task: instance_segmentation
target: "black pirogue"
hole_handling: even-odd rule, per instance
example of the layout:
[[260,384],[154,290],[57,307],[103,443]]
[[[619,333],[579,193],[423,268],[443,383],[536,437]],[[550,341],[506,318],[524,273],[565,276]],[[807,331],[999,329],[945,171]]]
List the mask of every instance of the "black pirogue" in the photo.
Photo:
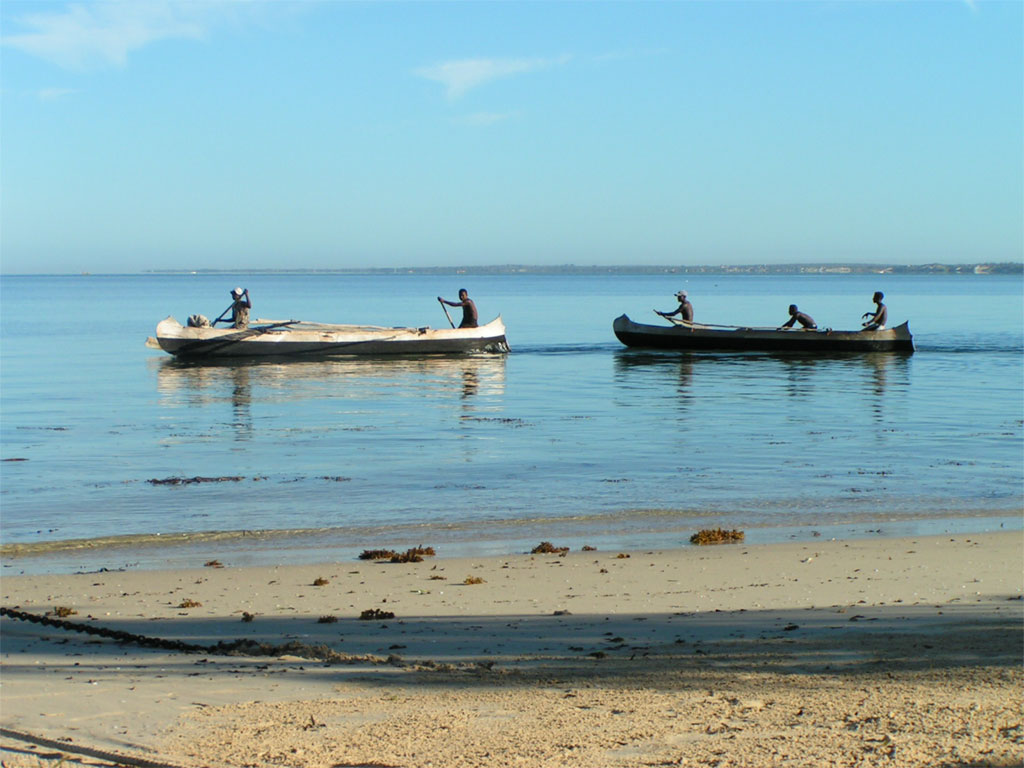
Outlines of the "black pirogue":
[[676,321],[670,326],[647,325],[634,322],[625,313],[614,320],[613,329],[616,337],[628,347],[693,350],[757,351],[815,353],[864,352],[885,351],[910,353],[914,351],[913,339],[907,322],[892,328],[871,331],[818,330],[781,330],[774,328],[719,326]]

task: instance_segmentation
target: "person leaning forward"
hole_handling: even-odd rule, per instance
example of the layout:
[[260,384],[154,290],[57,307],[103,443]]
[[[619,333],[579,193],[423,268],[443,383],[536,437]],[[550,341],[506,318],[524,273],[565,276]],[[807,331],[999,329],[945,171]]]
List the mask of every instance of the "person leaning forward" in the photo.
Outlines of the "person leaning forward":
[[790,304],[788,310],[790,319],[780,327],[780,330],[792,328],[796,323],[800,323],[803,329],[813,330],[817,328],[815,321],[808,314],[801,312],[795,304]]
[[668,318],[672,317],[678,314],[683,322],[692,322],[694,314],[692,305],[687,298],[687,293],[684,289],[676,293],[675,295],[680,304],[673,312],[662,312],[655,310],[657,314],[663,317]]
[[437,297],[438,301],[449,306],[456,307],[462,307],[463,313],[463,318],[459,326],[461,328],[473,328],[478,327],[478,315],[476,307],[474,303],[468,296],[468,291],[465,289],[460,289],[458,295],[460,300],[456,302],[446,300],[439,296]]

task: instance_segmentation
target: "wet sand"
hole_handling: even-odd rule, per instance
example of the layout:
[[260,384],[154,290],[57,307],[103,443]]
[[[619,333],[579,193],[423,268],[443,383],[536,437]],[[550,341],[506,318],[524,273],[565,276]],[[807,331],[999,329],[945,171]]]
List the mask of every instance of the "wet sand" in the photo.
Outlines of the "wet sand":
[[[598,552],[477,558],[428,557],[421,563],[398,564],[357,561],[316,565],[245,568],[204,566],[180,570],[3,577],[3,606],[38,615],[70,608],[66,621],[207,647],[185,652],[3,618],[0,718],[5,766],[55,765],[61,756],[88,764],[113,764],[106,752],[180,766],[637,766],[664,765],[715,766],[1010,766],[1023,762],[1024,535],[1015,533],[704,547],[664,551]],[[224,655],[208,646],[240,639],[265,644],[253,655]],[[91,758],[76,753],[75,747],[96,750]],[[35,745],[17,735],[47,740]]]

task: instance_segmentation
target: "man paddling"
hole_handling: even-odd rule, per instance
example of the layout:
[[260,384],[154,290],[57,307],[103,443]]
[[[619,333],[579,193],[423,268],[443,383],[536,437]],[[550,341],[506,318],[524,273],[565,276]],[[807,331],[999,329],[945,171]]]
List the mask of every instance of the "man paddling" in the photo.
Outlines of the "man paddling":
[[802,328],[813,330],[817,328],[815,321],[807,314],[798,310],[797,304],[790,304],[788,310],[790,319],[779,328],[780,330],[792,328],[798,321]]
[[688,322],[693,322],[693,309],[692,305],[687,298],[687,293],[684,289],[675,294],[679,304],[678,308],[671,312],[662,312],[655,310],[657,314],[665,318],[670,318],[679,313],[681,321]]
[[465,289],[460,289],[458,295],[460,300],[456,302],[446,300],[439,296],[437,297],[438,301],[449,306],[456,307],[462,307],[463,311],[463,318],[459,326],[461,328],[473,328],[478,327],[478,314],[474,302],[468,296],[468,291]]
[[244,329],[248,327],[249,321],[249,311],[252,305],[249,295],[248,290],[240,287],[236,287],[231,292],[233,304],[213,323],[214,327],[218,322],[221,322],[224,315],[229,311],[232,313],[231,317],[228,321],[234,329]]

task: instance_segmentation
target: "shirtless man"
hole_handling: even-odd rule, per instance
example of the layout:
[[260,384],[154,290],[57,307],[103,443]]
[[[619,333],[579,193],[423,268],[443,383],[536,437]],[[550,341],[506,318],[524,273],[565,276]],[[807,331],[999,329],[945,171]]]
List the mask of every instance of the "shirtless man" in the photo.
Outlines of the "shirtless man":
[[678,308],[671,312],[662,312],[655,310],[658,315],[667,318],[673,317],[674,315],[679,314],[682,321],[687,322],[692,322],[694,314],[692,305],[687,298],[687,293],[684,289],[675,294],[679,304]]
[[478,327],[478,314],[474,302],[468,297],[468,293],[466,289],[460,289],[458,295],[460,300],[456,302],[444,300],[441,296],[437,297],[438,301],[449,306],[456,307],[462,307],[463,311],[463,318],[459,326],[461,328],[473,328]]
[[815,321],[807,314],[799,311],[797,305],[791,304],[788,309],[790,319],[779,328],[782,329],[788,329],[793,327],[798,321],[803,329],[808,329],[813,330],[817,328]]
[[872,300],[876,305],[874,312],[868,312],[862,315],[864,330],[868,331],[875,330],[884,330],[886,325],[887,317],[887,307],[882,303],[884,296],[882,292],[878,291],[873,294]]

